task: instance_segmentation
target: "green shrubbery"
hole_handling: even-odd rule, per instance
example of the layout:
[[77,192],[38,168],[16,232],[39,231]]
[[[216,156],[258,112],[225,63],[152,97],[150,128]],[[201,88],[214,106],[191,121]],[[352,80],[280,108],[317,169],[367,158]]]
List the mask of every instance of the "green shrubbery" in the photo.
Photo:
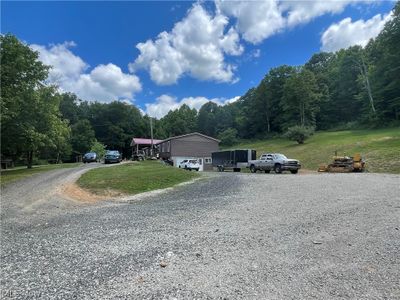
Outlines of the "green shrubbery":
[[305,140],[311,136],[315,132],[315,128],[313,127],[299,126],[293,126],[289,128],[288,128],[287,132],[283,135],[290,140],[296,141],[300,144],[303,144]]

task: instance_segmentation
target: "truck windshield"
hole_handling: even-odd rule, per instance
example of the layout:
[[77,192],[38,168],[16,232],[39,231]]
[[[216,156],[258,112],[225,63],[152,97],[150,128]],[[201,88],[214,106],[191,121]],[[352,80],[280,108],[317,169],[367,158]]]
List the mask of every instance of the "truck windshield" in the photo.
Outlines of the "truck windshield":
[[287,157],[285,155],[281,154],[276,154],[276,157],[282,159],[287,159]]

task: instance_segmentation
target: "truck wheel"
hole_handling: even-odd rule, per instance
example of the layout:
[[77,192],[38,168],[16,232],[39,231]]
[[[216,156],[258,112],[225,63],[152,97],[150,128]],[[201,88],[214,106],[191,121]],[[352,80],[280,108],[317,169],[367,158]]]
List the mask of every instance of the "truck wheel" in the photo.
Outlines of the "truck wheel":
[[265,170],[265,173],[270,173],[270,170]]
[[251,165],[250,168],[251,173],[256,173],[257,171],[256,167],[253,165]]
[[297,174],[298,172],[298,170],[291,170],[290,172],[293,174]]
[[274,168],[274,172],[278,174],[281,174],[282,172],[281,165],[280,164],[276,164]]

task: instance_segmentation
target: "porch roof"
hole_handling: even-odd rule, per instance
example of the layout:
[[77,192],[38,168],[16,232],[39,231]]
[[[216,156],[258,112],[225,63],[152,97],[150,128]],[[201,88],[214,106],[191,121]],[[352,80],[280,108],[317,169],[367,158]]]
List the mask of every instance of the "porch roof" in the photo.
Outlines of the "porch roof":
[[[131,142],[130,146],[141,145],[150,145],[152,144],[151,139],[143,138],[133,138]],[[153,139],[153,145],[157,144],[163,140]]]

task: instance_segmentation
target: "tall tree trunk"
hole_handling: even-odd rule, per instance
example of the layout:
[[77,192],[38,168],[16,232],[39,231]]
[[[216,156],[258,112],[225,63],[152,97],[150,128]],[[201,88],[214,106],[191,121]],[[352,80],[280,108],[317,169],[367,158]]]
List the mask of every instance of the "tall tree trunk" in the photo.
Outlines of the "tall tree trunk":
[[33,160],[33,151],[27,151],[27,168],[30,169],[32,168]]
[[361,56],[361,60],[362,64],[363,65],[359,66],[361,74],[363,78],[365,88],[368,94],[369,99],[371,107],[371,111],[372,110],[374,114],[376,114],[376,110],[375,108],[373,96],[371,90],[370,84],[367,72],[367,69],[363,58]]

